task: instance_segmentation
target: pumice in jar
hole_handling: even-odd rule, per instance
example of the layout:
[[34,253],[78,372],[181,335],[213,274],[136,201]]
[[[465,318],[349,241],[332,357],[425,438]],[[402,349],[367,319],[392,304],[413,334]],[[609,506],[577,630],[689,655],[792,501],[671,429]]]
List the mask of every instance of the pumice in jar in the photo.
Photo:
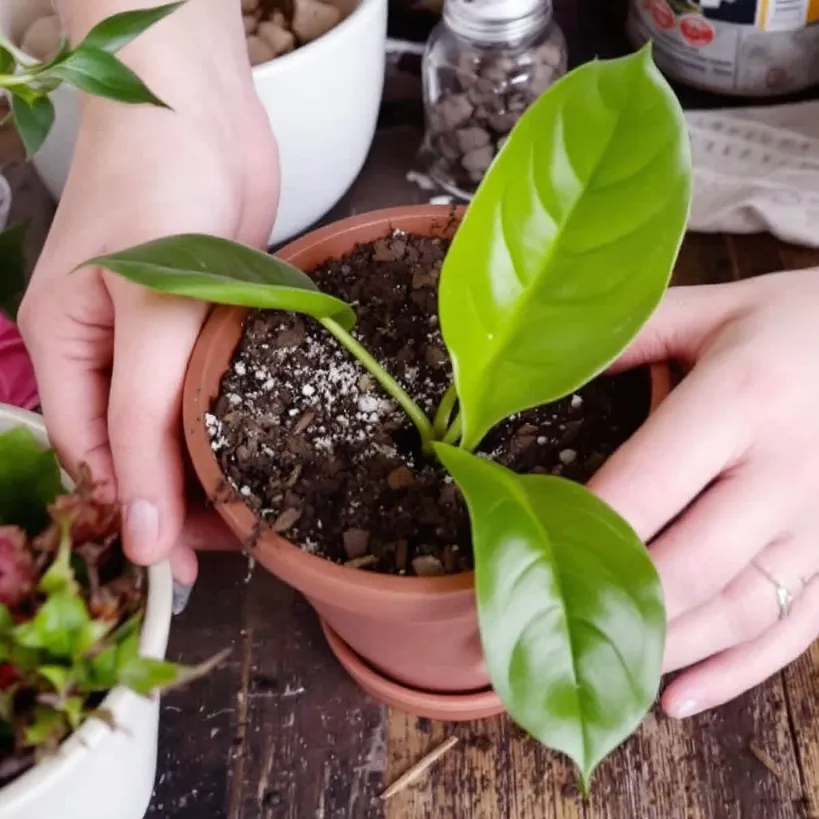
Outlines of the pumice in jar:
[[566,38],[552,20],[551,0],[506,0],[502,4],[484,0],[449,0],[444,7],[444,19],[432,33],[424,57],[424,94],[427,125],[423,149],[430,176],[447,191],[468,200],[517,121],[528,106],[567,70]]

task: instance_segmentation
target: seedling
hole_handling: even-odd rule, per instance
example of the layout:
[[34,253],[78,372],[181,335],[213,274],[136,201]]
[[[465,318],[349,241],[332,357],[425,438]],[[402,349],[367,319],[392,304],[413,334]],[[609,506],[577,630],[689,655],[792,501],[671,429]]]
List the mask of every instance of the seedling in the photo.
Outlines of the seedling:
[[597,376],[621,353],[650,316],[665,291],[684,234],[691,194],[691,162],[682,110],[645,49],[631,57],[585,64],[554,85],[522,117],[470,204],[444,262],[439,285],[439,319],[455,377],[432,419],[354,337],[355,314],[350,306],[320,291],[303,272],[271,256],[218,238],[196,235],[168,237],[88,262],[156,290],[218,303],[294,311],[313,317],[355,357],[412,419],[427,453],[438,458],[462,490],[470,510],[480,631],[492,685],[513,718],[537,739],[575,760],[585,789],[597,764],[636,728],[658,694],[665,635],[665,615],[660,582],[646,549],[629,525],[589,490],[559,477],[516,474],[473,453],[489,430],[510,415],[566,396]]
[[41,447],[28,429],[19,426],[0,436],[0,786],[17,776],[44,757],[57,751],[61,741],[90,718],[102,719],[118,730],[111,714],[101,707],[106,693],[120,684],[145,697],[207,674],[225,655],[221,655],[195,668],[140,656],[139,641],[147,591],[145,571],[129,563],[122,553],[119,537],[122,522],[118,505],[101,501],[87,473],[74,492],[63,491],[60,470],[54,453]]

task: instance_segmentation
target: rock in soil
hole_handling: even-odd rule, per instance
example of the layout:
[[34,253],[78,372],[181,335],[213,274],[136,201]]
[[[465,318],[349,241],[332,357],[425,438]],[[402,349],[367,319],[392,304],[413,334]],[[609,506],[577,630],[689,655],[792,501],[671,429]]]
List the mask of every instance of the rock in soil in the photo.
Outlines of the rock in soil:
[[[434,575],[461,572],[473,566],[466,506],[450,477],[434,462],[422,457],[417,433],[408,418],[344,349],[313,320],[281,312],[251,311],[246,319],[243,335],[206,424],[213,449],[233,489],[266,523],[306,550],[333,561],[383,573]],[[438,326],[436,288],[448,241],[397,233],[369,245],[359,246],[347,257],[329,262],[310,274],[321,288],[355,305],[360,321],[354,333],[429,414],[433,412],[451,379],[451,371]],[[554,404],[516,415],[493,430],[482,445],[481,453],[520,473],[560,474],[583,483],[644,420],[651,392],[647,371],[638,371],[600,380]]]

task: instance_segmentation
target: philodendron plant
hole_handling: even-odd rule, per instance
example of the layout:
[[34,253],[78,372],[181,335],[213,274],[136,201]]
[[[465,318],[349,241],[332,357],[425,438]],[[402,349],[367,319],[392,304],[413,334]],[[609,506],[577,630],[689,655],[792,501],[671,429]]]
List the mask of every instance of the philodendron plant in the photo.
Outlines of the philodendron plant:
[[221,303],[294,311],[313,317],[366,368],[415,423],[427,454],[438,458],[460,487],[470,510],[480,631],[492,685],[514,720],[545,744],[569,755],[580,769],[585,788],[596,765],[638,726],[658,692],[665,633],[665,615],[660,583],[646,549],[627,522],[587,489],[559,477],[516,474],[473,453],[489,429],[510,415],[566,396],[602,372],[624,349],[652,313],[664,293],[684,233],[691,193],[690,155],[682,110],[645,49],[629,58],[588,63],[554,85],[521,118],[467,210],[442,266],[439,295],[440,323],[455,377],[432,419],[355,338],[353,308],[319,290],[304,273],[268,255],[210,236],[173,236],[88,262],[156,290]]
[[16,427],[0,436],[0,787],[57,750],[62,741],[90,718],[103,719],[116,730],[116,716],[105,709],[103,695],[119,685],[145,696],[206,674],[224,655],[193,668],[139,655],[139,642],[147,595],[146,571],[127,562],[120,545],[121,514],[118,505],[102,500],[86,473],[74,492],[64,491],[56,457],[51,450],[44,449],[26,427]]
[[[181,1],[151,8],[124,12],[105,19],[95,26],[75,48],[64,38],[56,55],[50,61],[40,62],[21,52],[12,42],[0,35],[0,89],[9,99],[9,112],[0,124],[13,124],[18,132],[29,159],[40,150],[54,125],[55,109],[50,95],[63,83],[92,95],[130,104],[146,104],[167,107],[116,55],[119,50],[180,7]],[[26,279],[26,263],[22,248],[25,235],[25,225],[14,225],[0,235],[0,259],[3,265],[3,276],[0,280],[0,308],[14,319]]]

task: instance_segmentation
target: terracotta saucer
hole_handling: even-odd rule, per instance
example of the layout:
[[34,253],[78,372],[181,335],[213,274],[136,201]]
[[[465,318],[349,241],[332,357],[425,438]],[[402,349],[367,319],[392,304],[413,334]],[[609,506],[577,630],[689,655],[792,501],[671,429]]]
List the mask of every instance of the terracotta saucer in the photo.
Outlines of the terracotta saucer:
[[505,710],[492,688],[466,694],[442,694],[412,689],[389,679],[367,665],[322,619],[322,630],[334,655],[345,669],[364,691],[376,700],[419,717],[447,721],[464,721],[487,718],[501,713]]

